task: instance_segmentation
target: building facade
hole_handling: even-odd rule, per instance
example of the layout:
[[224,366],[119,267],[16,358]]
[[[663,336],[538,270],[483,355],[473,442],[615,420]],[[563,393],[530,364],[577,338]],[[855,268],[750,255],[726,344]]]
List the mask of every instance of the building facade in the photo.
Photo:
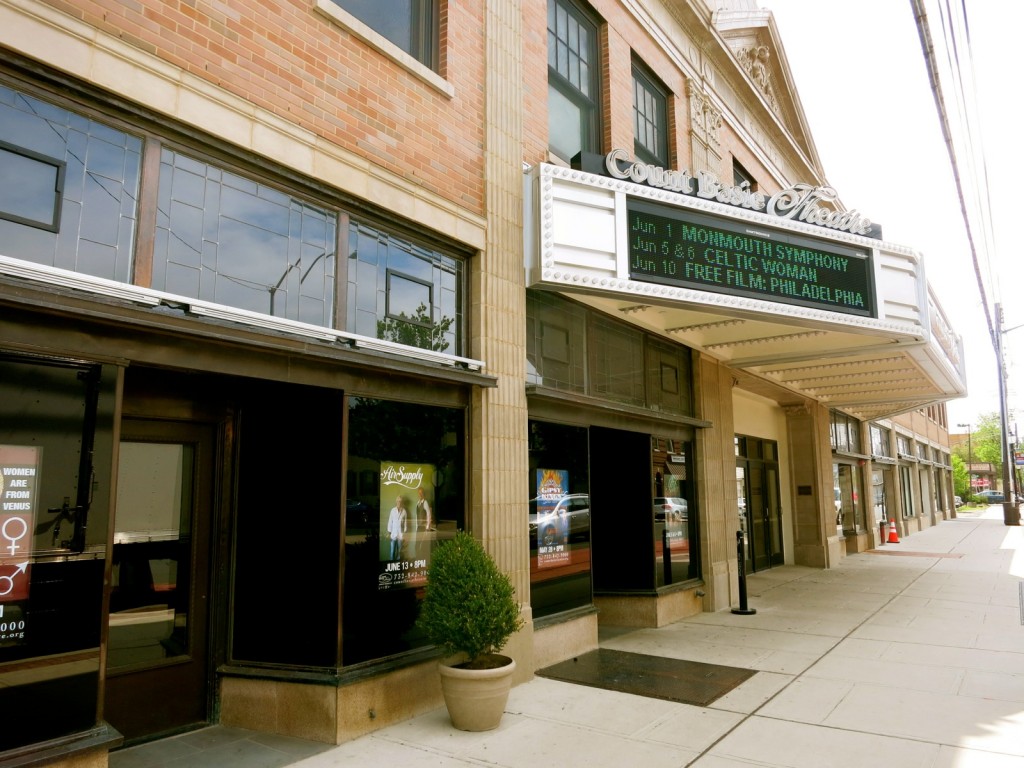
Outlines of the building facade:
[[480,538],[515,585],[526,623],[507,648],[525,680],[539,667],[597,646],[598,622],[650,627],[736,604],[738,573],[792,562],[824,568],[877,542],[879,521],[894,518],[906,534],[953,514],[945,401],[965,393],[960,344],[924,279],[921,256],[839,201],[827,187],[771,15],[754,4],[539,0],[491,2],[300,0],[265,4],[8,0],[0,3],[0,685],[0,764],[104,765],[109,749],[214,722],[338,743],[441,704],[435,654],[414,625],[432,551],[460,528]]

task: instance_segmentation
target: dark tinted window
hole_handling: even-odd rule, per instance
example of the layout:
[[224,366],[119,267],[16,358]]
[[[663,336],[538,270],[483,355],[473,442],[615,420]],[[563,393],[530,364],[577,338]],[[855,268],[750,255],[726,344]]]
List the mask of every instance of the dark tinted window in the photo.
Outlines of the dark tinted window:
[[668,101],[665,89],[643,68],[634,63],[633,77],[634,152],[638,158],[662,167],[669,167],[668,148]]
[[464,418],[463,410],[384,400],[352,397],[349,401],[348,420],[349,426],[346,489],[343,625],[343,664],[350,665],[391,655],[428,645],[414,625],[430,559],[437,546],[465,527]]

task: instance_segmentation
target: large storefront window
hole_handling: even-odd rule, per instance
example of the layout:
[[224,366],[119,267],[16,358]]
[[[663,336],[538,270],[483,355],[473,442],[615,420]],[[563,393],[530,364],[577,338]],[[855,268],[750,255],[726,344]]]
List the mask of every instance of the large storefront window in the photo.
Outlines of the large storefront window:
[[861,494],[863,471],[860,465],[846,463],[833,463],[834,494],[835,500],[837,528],[845,534],[851,534],[865,530],[864,507]]
[[346,666],[405,652],[427,644],[414,626],[431,556],[438,545],[465,527],[464,418],[463,410],[352,396],[348,406],[348,447],[346,481],[342,662]]
[[348,235],[348,311],[346,329],[356,334],[449,354],[461,355],[463,351],[463,262],[459,259],[420,245],[364,223],[352,222]]
[[[342,499],[340,478],[342,465],[343,395],[337,390],[256,381],[237,394],[239,405],[237,495],[235,523],[231,658],[236,662],[331,668],[337,665],[337,635],[340,582],[339,547]],[[276,631],[273,626],[287,624],[287,631]]]
[[140,179],[142,143],[141,139],[94,120],[0,85],[0,239],[3,255],[124,283],[131,279]]
[[530,501],[527,529],[530,546],[531,605],[536,619],[592,603],[589,463],[588,429],[532,420],[529,425]]
[[114,389],[118,374],[112,368],[69,361],[0,355],[0,489],[4,502],[0,522],[0,752],[34,742],[42,742],[96,726],[100,676],[101,611],[103,600],[107,518],[110,502],[111,462]]
[[272,188],[164,148],[161,159],[152,287],[158,290],[325,327],[333,327],[336,236],[335,214],[308,204]]

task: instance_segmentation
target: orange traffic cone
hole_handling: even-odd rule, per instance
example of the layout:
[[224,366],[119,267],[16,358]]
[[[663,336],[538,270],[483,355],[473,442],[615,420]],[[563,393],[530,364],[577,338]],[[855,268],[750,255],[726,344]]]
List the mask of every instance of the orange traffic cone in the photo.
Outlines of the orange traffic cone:
[[887,543],[900,543],[900,540],[898,536],[896,526],[894,520],[890,519],[889,531]]

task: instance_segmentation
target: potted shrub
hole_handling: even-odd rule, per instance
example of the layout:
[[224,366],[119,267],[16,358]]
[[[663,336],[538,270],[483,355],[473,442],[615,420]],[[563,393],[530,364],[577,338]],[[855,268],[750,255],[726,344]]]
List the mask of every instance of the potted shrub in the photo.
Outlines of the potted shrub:
[[428,567],[426,589],[417,624],[431,642],[441,648],[447,658],[439,664],[443,694],[453,725],[460,730],[481,731],[497,728],[504,710],[515,666],[514,660],[499,653],[509,639],[523,624],[511,581],[497,566],[481,544],[468,533],[461,531],[435,551]]

